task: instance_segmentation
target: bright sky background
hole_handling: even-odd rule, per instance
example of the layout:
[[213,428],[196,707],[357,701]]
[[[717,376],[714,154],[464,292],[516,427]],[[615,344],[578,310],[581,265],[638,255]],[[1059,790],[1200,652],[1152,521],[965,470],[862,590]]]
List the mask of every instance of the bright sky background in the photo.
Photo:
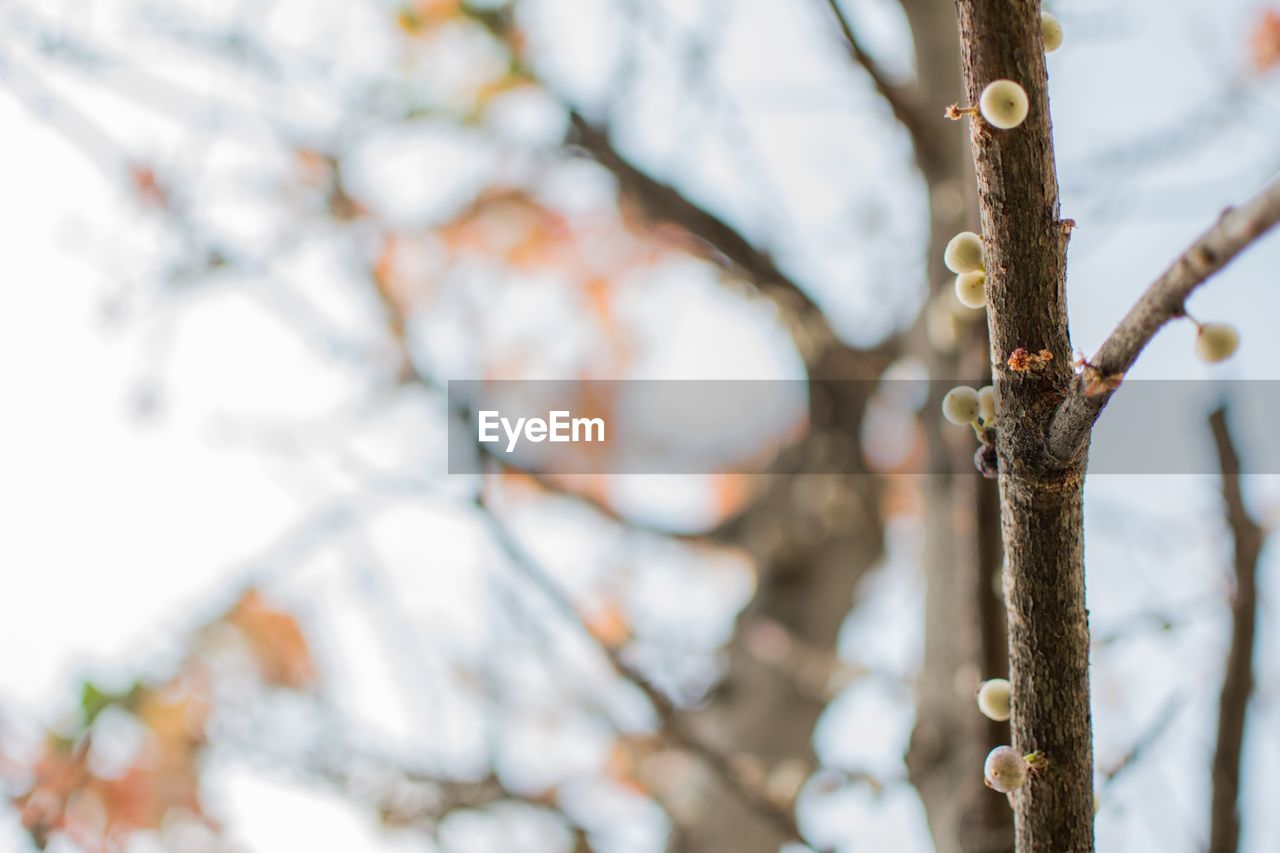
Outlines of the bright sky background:
[[[432,402],[403,393],[392,402],[367,372],[300,335],[282,291],[264,297],[233,285],[159,299],[150,281],[162,243],[157,230],[99,166],[10,94],[15,71],[0,77],[0,188],[0,390],[0,563],[7,577],[0,612],[0,702],[27,722],[57,715],[79,676],[126,678],[164,663],[165,650],[252,572],[320,630],[319,650],[337,706],[393,743],[419,739],[424,712],[449,722],[451,738],[415,746],[456,767],[467,763],[465,706],[426,709],[399,686],[413,677],[380,653],[379,597],[352,567],[376,561],[422,643],[451,644],[464,655],[482,651],[495,555],[473,522],[445,496],[407,500],[369,493],[341,453],[384,464],[418,459],[420,476],[441,471],[444,444]],[[1068,42],[1049,62],[1064,211],[1080,223],[1071,245],[1069,294],[1075,344],[1090,352],[1145,285],[1225,204],[1245,196],[1280,165],[1280,92],[1275,79],[1246,104],[1218,102],[1238,70],[1258,2],[1058,2]],[[907,167],[898,135],[859,113],[875,104],[806,17],[788,0],[739,0],[715,70],[737,99],[704,111],[674,104],[687,95],[657,64],[645,95],[618,116],[624,146],[771,239],[855,337],[906,315],[918,272],[919,194],[893,182]],[[1104,636],[1138,614],[1195,602],[1187,627],[1099,651],[1094,678],[1099,765],[1122,755],[1173,693],[1186,696],[1185,708],[1155,751],[1105,798],[1098,826],[1100,850],[1195,850],[1205,831],[1207,768],[1226,627],[1224,546],[1214,477],[1099,477],[1088,486],[1090,602],[1095,630]],[[655,376],[790,376],[796,362],[766,318],[719,297],[698,270],[677,270],[654,291],[656,319],[683,305],[682,319],[640,371]],[[1237,358],[1211,373],[1193,358],[1191,327],[1177,324],[1157,337],[1133,377],[1280,379],[1280,237],[1253,250],[1191,302],[1197,317],[1234,322],[1244,341]],[[384,832],[359,809],[242,767],[217,767],[212,802],[248,849],[410,850],[410,840]],[[168,121],[107,93],[114,86],[154,100],[161,90],[126,75],[104,88],[69,75],[57,85],[125,142],[180,165],[206,156],[211,175],[269,173],[280,150],[252,129],[201,151],[191,146],[207,129],[183,122],[201,111],[177,96]],[[1264,555],[1258,687],[1248,745],[1245,851],[1280,847],[1280,649],[1275,547]],[[845,655],[909,676],[919,653],[918,527],[894,529],[889,564],[870,578],[842,644]],[[144,68],[259,111],[285,110],[296,126],[323,125],[329,108],[318,93],[290,100],[177,58],[118,23],[124,0],[109,0],[83,13],[81,3],[44,3],[43,13],[111,46],[127,45]],[[911,723],[909,690],[873,678],[835,702],[816,737],[831,763],[898,773]],[[654,547],[631,590],[653,625],[678,621],[659,606],[675,592],[711,612],[690,646],[710,652],[750,587],[736,564],[692,569],[687,555]],[[342,64],[359,71],[380,68],[387,37],[373,4],[332,1],[313,21],[314,3],[276,3],[263,20],[269,40],[314,51],[342,32]],[[857,788],[813,803],[816,822],[852,849],[928,850],[917,797],[900,785],[876,800]],[[589,592],[622,542],[555,507],[520,524],[570,587]],[[543,34],[564,44],[551,75],[591,104],[610,41],[595,36],[604,0],[548,2]],[[430,156],[394,138],[380,143],[403,168],[354,176],[375,196],[412,213],[416,188],[483,168],[464,140],[438,141]],[[281,274],[337,328],[365,342],[370,307],[350,294],[320,244],[283,261]],[[888,62],[901,55],[901,24],[888,0],[849,3]],[[209,215],[250,238],[268,214],[210,177],[222,205]],[[1100,158],[1156,133],[1207,137],[1176,157]],[[700,499],[667,480],[632,483],[638,504],[697,511]],[[321,508],[350,525],[322,543],[295,533]],[[564,760],[590,765],[604,738],[554,741]],[[1255,511],[1274,520],[1280,483],[1250,482]],[[476,840],[492,827],[461,828],[464,851],[511,850],[510,839]],[[17,3],[0,2],[0,50],[9,44]],[[851,220],[879,224],[875,245],[848,237]],[[644,850],[646,818],[612,850]],[[1,815],[0,847],[18,843],[11,815]],[[579,676],[588,684],[595,665],[578,649]],[[675,0],[663,0],[681,19],[702,20]],[[138,405],[159,389],[159,410],[147,415]],[[238,3],[202,4],[214,19]],[[755,157],[772,164],[768,174],[740,164]],[[1204,430],[1199,422],[1152,428]]]

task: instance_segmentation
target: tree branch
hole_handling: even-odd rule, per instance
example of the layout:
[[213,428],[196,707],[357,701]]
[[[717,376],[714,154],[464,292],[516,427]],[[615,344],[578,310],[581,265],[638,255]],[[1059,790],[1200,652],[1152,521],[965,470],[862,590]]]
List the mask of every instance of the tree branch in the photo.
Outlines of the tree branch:
[[779,269],[769,254],[755,246],[722,218],[691,201],[671,185],[654,178],[634,165],[616,149],[606,128],[596,126],[575,110],[569,110],[571,129],[567,143],[579,148],[615,177],[623,194],[640,206],[646,216],[656,221],[668,221],[677,224],[739,270],[764,290],[780,287],[798,293],[808,301],[802,288]]
[[1225,675],[1220,695],[1217,739],[1212,769],[1211,823],[1209,853],[1237,853],[1240,833],[1239,795],[1241,759],[1247,708],[1252,688],[1252,662],[1257,613],[1256,575],[1259,557],[1265,536],[1263,528],[1252,518],[1244,504],[1240,479],[1240,462],[1226,422],[1226,410],[1221,408],[1210,415],[1209,422],[1217,449],[1222,476],[1222,490],[1226,518],[1233,537],[1235,593],[1232,608],[1232,638],[1225,666]]
[[939,136],[934,122],[927,119],[915,94],[911,88],[892,82],[872,56],[866,51],[858,38],[850,20],[837,0],[825,0],[838,24],[851,57],[867,74],[877,92],[889,106],[896,120],[906,129],[912,140],[918,159],[923,166],[926,161],[934,161],[939,157],[938,142]]
[[697,758],[723,781],[729,790],[754,812],[771,823],[788,838],[803,843],[801,834],[791,811],[774,803],[759,786],[748,779],[739,771],[735,756],[727,755],[701,738],[688,723],[674,703],[648,680],[645,675],[625,660],[614,647],[600,640],[587,624],[571,599],[515,537],[481,494],[474,502],[499,546],[519,572],[539,589],[565,620],[591,639],[616,674],[639,689],[650,703],[659,719],[660,733]]
[[1146,753],[1154,747],[1175,719],[1183,706],[1185,698],[1180,693],[1171,696],[1145,729],[1122,756],[1101,772],[1101,785],[1102,793],[1111,788],[1124,773],[1138,763]]
[[1224,211],[1216,224],[1203,233],[1145,291],[1073,382],[1070,394],[1057,411],[1052,421],[1048,441],[1050,456],[1063,461],[1073,459],[1086,445],[1089,432],[1114,391],[1105,384],[1109,378],[1113,383],[1131,367],[1147,344],[1166,323],[1185,314],[1185,303],[1190,294],[1256,240],[1280,223],[1280,178],[1276,178],[1244,203]]
[[[674,187],[647,174],[620,153],[614,145],[607,130],[593,124],[575,110],[569,109],[570,131],[565,143],[579,148],[615,177],[622,194],[638,205],[646,217],[655,222],[672,222],[705,245],[712,256],[724,262],[752,282],[760,292],[777,302],[804,323],[806,331],[815,345],[809,353],[810,361],[816,361],[825,350],[837,341],[823,311],[799,283],[781,270],[768,252],[755,246],[740,232],[722,218],[695,203]],[[889,350],[896,346],[896,337],[881,345],[880,349]]]

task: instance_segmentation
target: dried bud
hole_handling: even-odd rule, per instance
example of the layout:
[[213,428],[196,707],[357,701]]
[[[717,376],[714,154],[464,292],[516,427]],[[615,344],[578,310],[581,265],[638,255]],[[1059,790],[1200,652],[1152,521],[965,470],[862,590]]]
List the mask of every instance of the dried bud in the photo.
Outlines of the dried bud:
[[992,720],[1001,721],[1009,720],[1011,714],[1010,695],[1010,683],[1005,679],[996,678],[985,681],[980,685],[977,695],[977,702],[980,712]]
[[1025,119],[1028,113],[1029,103],[1025,90],[1016,82],[1009,80],[998,80],[989,84],[981,94],[979,106],[981,113],[988,123],[997,128],[1007,130],[1019,126]]
[[957,298],[964,307],[976,309],[982,308],[986,306],[985,287],[985,272],[979,270],[958,274],[955,281],[955,290]]
[[1012,372],[1038,372],[1044,369],[1053,358],[1052,352],[1044,348],[1037,354],[1031,353],[1023,347],[1018,347],[1008,356],[1007,365]]
[[991,444],[983,443],[976,450],[974,456],[974,463],[977,470],[987,479],[994,479],[998,477],[998,454],[995,447]]
[[1207,363],[1214,363],[1222,361],[1233,355],[1239,345],[1239,335],[1233,327],[1226,324],[1216,323],[1207,323],[1199,327],[1196,343],[1196,350],[1199,357]]
[[972,232],[964,231],[954,236],[947,245],[944,252],[944,262],[947,268],[953,272],[959,274],[983,271],[984,267],[982,242],[980,236]]
[[1010,746],[998,746],[990,752],[984,764],[984,775],[987,786],[1003,793],[1010,793],[1020,788],[1026,781],[1029,766],[1023,756]]
[[965,386],[957,386],[947,393],[942,402],[942,411],[945,418],[950,422],[957,425],[964,425],[972,423],[978,416],[980,411],[979,393],[973,388]]

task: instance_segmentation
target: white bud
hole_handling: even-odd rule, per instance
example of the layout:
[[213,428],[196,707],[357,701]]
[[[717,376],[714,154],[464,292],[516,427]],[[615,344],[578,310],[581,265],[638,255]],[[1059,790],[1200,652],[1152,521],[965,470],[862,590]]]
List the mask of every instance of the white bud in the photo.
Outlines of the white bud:
[[1199,357],[1205,362],[1214,363],[1222,361],[1230,357],[1237,349],[1239,342],[1239,336],[1236,330],[1230,325],[1218,323],[1207,323],[1200,326],[1196,342],[1196,350]]
[[990,424],[996,420],[996,405],[995,390],[993,386],[985,386],[979,390],[980,415],[984,423]]
[[1003,793],[1009,793],[1020,788],[1026,781],[1028,766],[1023,756],[1010,746],[998,746],[990,752],[984,764],[984,774],[987,786]]
[[947,268],[956,274],[984,271],[983,250],[981,238],[973,232],[965,231],[954,236],[947,245],[944,252],[944,262]]
[[994,127],[1006,130],[1019,126],[1027,116],[1029,103],[1025,90],[1016,82],[1009,80],[998,80],[989,84],[982,92],[979,105],[982,116]]
[[975,309],[984,308],[986,304],[985,289],[985,273],[979,270],[971,272],[961,273],[955,279],[955,290],[957,298],[964,307]]
[[942,402],[942,411],[945,418],[950,422],[957,425],[964,425],[972,423],[978,416],[980,410],[979,395],[975,389],[965,386],[957,386],[949,391],[945,396]]
[[977,696],[977,703],[980,710],[986,717],[998,721],[1004,721],[1010,719],[1010,683],[1005,679],[996,678],[985,681],[980,685]]

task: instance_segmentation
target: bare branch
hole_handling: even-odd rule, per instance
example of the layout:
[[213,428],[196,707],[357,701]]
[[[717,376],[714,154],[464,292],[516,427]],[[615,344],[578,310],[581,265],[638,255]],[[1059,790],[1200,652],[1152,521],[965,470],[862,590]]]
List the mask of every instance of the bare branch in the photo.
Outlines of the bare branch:
[[1128,370],[1161,327],[1171,320],[1185,315],[1186,300],[1192,292],[1280,221],[1280,178],[1276,178],[1243,204],[1225,210],[1217,222],[1192,243],[1148,288],[1094,355],[1073,383],[1068,397],[1055,413],[1048,438],[1049,455],[1063,461],[1072,459],[1085,448],[1090,429],[1114,392],[1103,383],[1110,378],[1112,384]]
[[837,0],[825,0],[836,19],[851,57],[867,74],[876,90],[890,107],[895,118],[907,131],[911,138],[919,161],[937,159],[939,134],[935,122],[928,120],[924,114],[915,92],[910,88],[893,82],[863,46],[858,38],[850,20]]
[[481,495],[474,501],[499,545],[520,573],[532,582],[565,619],[592,640],[616,674],[641,690],[658,715],[661,734],[703,762],[746,805],[791,839],[801,841],[802,837],[791,811],[774,803],[759,786],[743,775],[734,756],[724,754],[697,735],[671,700],[650,682],[645,675],[625,660],[614,647],[600,640],[587,624],[570,598],[514,536]]
[[709,251],[753,283],[761,292],[798,314],[815,329],[820,328],[825,342],[835,340],[820,308],[815,304],[801,285],[782,271],[768,252],[757,247],[724,219],[692,201],[674,187],[651,176],[622,155],[613,144],[607,129],[596,126],[575,110],[569,109],[570,127],[567,143],[580,149],[615,177],[623,195],[638,205],[651,221],[674,223],[708,247]]
[[1220,462],[1225,514],[1233,539],[1235,593],[1232,608],[1232,638],[1225,666],[1225,675],[1220,695],[1218,728],[1212,773],[1211,823],[1209,853],[1237,853],[1240,833],[1239,793],[1241,759],[1247,708],[1253,684],[1252,663],[1257,615],[1256,577],[1259,557],[1265,536],[1264,531],[1244,505],[1240,479],[1240,461],[1226,422],[1226,409],[1217,409],[1209,419]]
[[1169,698],[1147,727],[1120,758],[1102,771],[1102,787],[1104,792],[1108,789],[1149,750],[1157,743],[1174,720],[1185,703],[1185,697],[1178,693]]

